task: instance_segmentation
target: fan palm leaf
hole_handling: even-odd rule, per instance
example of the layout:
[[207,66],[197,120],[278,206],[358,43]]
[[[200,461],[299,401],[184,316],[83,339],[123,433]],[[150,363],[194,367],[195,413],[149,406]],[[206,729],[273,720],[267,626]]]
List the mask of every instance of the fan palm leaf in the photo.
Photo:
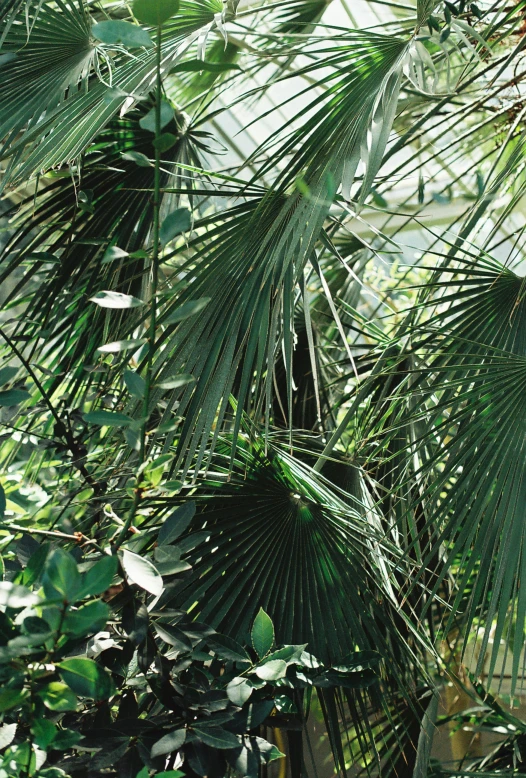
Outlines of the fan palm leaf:
[[[502,637],[510,637],[513,622],[513,684],[517,678],[525,626],[526,608],[522,586],[524,559],[524,450],[526,410],[523,400],[526,375],[524,328],[524,282],[520,277],[491,258],[478,257],[476,262],[468,259],[444,270],[437,285],[441,293],[438,299],[427,299],[424,311],[439,303],[440,309],[414,327],[412,338],[413,367],[405,374],[396,368],[402,379],[391,397],[391,405],[383,421],[397,419],[386,438],[391,441],[405,425],[418,424],[418,434],[408,441],[412,459],[420,464],[412,476],[406,468],[406,478],[417,478],[419,504],[423,505],[425,520],[418,536],[429,540],[422,544],[422,571],[431,565],[437,578],[435,593],[452,568],[459,570],[451,613],[443,627],[447,631],[464,610],[461,619],[465,636],[476,621],[484,620],[479,668],[487,649],[491,655],[489,674],[493,675]],[[465,589],[474,574],[476,578],[466,604]],[[411,408],[401,409],[409,397]]]

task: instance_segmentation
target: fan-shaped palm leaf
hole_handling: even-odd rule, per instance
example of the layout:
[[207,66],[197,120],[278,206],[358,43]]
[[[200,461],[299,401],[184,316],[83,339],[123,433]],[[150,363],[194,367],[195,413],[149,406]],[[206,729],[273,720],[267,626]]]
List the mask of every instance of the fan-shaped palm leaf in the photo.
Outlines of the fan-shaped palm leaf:
[[[259,607],[263,607],[273,618],[278,641],[308,644],[312,652],[330,662],[337,662],[350,650],[376,650],[387,656],[388,624],[396,612],[396,595],[391,587],[389,567],[398,564],[396,548],[383,543],[359,498],[337,494],[327,481],[313,476],[309,468],[278,449],[270,448],[266,456],[260,444],[250,446],[247,441],[238,450],[235,473],[228,479],[228,455],[222,457],[225,465],[200,486],[196,498],[203,510],[192,523],[192,530],[208,536],[188,557],[193,569],[177,594],[177,603],[241,640]],[[400,653],[400,671],[407,648],[403,643],[396,648]]]
[[[426,302],[426,308],[439,303],[441,309],[413,330],[414,363],[393,394],[385,419],[398,418],[387,437],[389,441],[405,425],[426,421],[408,443],[410,457],[421,464],[412,476],[406,469],[406,478],[417,478],[419,503],[423,508],[425,518],[419,536],[421,540],[431,532],[433,543],[422,547],[422,572],[429,564],[438,575],[435,592],[453,565],[458,569],[457,589],[446,631],[462,611],[463,630],[468,630],[479,617],[485,620],[480,663],[489,646],[490,632],[493,642],[489,672],[493,673],[502,637],[508,637],[513,650],[513,683],[517,678],[526,620],[526,602],[521,582],[524,575],[524,509],[526,490],[525,452],[526,406],[524,401],[526,381],[524,318],[524,280],[492,259],[477,258],[450,269],[440,279],[441,297]],[[477,574],[467,605],[464,601],[467,584]],[[403,410],[398,397],[410,398],[411,410]],[[444,563],[436,565],[442,555]]]

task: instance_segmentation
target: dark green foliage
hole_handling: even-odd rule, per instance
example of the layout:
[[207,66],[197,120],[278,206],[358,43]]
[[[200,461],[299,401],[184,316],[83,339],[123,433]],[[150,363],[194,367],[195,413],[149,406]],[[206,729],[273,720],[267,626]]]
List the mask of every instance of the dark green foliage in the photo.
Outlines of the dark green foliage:
[[[359,689],[375,681],[378,657],[357,654],[335,667],[325,667],[301,645],[273,648],[273,626],[268,616],[257,618],[252,628],[262,652],[246,649],[200,621],[189,621],[185,613],[162,605],[147,594],[149,581],[114,555],[71,553],[47,545],[33,553],[11,582],[2,583],[1,598],[6,608],[0,623],[0,712],[3,717],[0,740],[3,751],[0,766],[6,776],[20,776],[21,765],[30,764],[28,774],[41,777],[76,776],[130,775],[173,768],[176,757],[186,775],[203,774],[198,765],[211,765],[218,777],[230,770],[242,776],[258,776],[259,767],[283,756],[277,747],[261,736],[261,727],[302,728],[307,692],[343,685]],[[30,587],[18,582],[31,579]]]

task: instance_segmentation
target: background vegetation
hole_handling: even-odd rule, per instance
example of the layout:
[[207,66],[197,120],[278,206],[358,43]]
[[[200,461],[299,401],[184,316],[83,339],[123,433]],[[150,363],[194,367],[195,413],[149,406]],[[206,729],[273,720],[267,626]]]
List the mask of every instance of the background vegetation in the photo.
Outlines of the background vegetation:
[[[0,268],[0,548],[2,559],[0,590],[0,776],[149,778],[318,775],[319,759],[312,721],[323,722],[327,773],[413,777],[524,774],[526,724],[508,707],[523,683],[525,626],[526,315],[523,258],[525,168],[524,99],[525,0],[479,2],[360,0],[334,17],[326,0],[292,0],[240,5],[232,0],[3,0],[0,4],[0,161],[3,198]],[[449,764],[430,758],[435,724],[472,732]],[[491,752],[477,757],[471,746],[481,730],[498,737]],[[464,695],[442,716],[438,695]]]

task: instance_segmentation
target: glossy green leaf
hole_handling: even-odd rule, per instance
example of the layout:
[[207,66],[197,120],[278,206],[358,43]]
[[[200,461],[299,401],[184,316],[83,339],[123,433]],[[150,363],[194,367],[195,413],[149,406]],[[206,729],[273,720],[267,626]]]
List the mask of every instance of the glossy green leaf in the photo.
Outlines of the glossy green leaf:
[[163,579],[155,567],[149,560],[138,555],[124,548],[121,553],[121,563],[129,581],[136,584],[143,589],[156,596],[160,596],[163,590]]
[[270,650],[274,643],[274,629],[272,621],[262,608],[260,608],[252,626],[251,637],[253,647],[260,659],[264,657]]
[[250,657],[243,647],[236,640],[224,635],[216,635],[207,638],[207,643],[211,650],[221,658],[235,662],[250,663]]
[[268,661],[254,669],[256,674],[260,679],[267,681],[273,681],[282,678],[286,675],[287,667],[287,663],[283,660],[277,659]]
[[154,758],[168,754],[172,754],[178,751],[184,743],[186,738],[186,729],[178,729],[164,736],[155,742],[151,750],[151,757]]
[[193,726],[192,729],[199,739],[207,745],[220,750],[225,750],[239,748],[239,742],[236,736],[232,733],[218,726]]
[[43,577],[43,584],[45,596],[50,599],[54,599],[59,598],[68,602],[74,602],[77,594],[80,588],[81,579],[76,562],[72,555],[59,548],[52,551],[47,558],[45,565]]
[[229,700],[241,708],[248,700],[253,692],[253,688],[248,679],[241,677],[236,677],[228,683],[226,690]]
[[29,691],[26,689],[16,690],[18,689],[5,689],[0,690],[0,712],[6,712],[16,707],[21,706],[22,703],[26,701],[29,695]]
[[157,542],[160,546],[173,543],[186,530],[195,514],[195,502],[189,501],[175,510],[163,523],[159,531]]
[[105,700],[112,696],[114,692],[114,686],[111,677],[108,672],[94,661],[90,659],[80,658],[72,658],[63,660],[57,664],[58,671],[63,681],[79,696],[91,698],[95,700]]
[[77,594],[78,600],[88,596],[93,596],[101,594],[111,586],[113,579],[117,572],[118,566],[118,561],[116,556],[112,555],[105,555],[100,559],[81,576],[81,583],[80,588]]
[[95,600],[67,613],[63,623],[63,629],[65,633],[70,633],[77,636],[96,633],[100,631],[104,628],[109,617],[109,608],[105,603],[100,600]]
[[62,712],[75,710],[77,706],[77,698],[71,689],[64,683],[57,681],[51,681],[42,689],[38,691],[38,695],[42,700],[45,706],[52,711],[58,711]]
[[42,750],[46,751],[53,740],[57,731],[56,726],[50,721],[44,718],[37,718],[32,722],[31,730],[34,741]]
[[192,651],[192,644],[188,637],[176,626],[158,623],[154,624],[155,631],[164,642],[173,647],[178,651],[182,653],[188,653]]

